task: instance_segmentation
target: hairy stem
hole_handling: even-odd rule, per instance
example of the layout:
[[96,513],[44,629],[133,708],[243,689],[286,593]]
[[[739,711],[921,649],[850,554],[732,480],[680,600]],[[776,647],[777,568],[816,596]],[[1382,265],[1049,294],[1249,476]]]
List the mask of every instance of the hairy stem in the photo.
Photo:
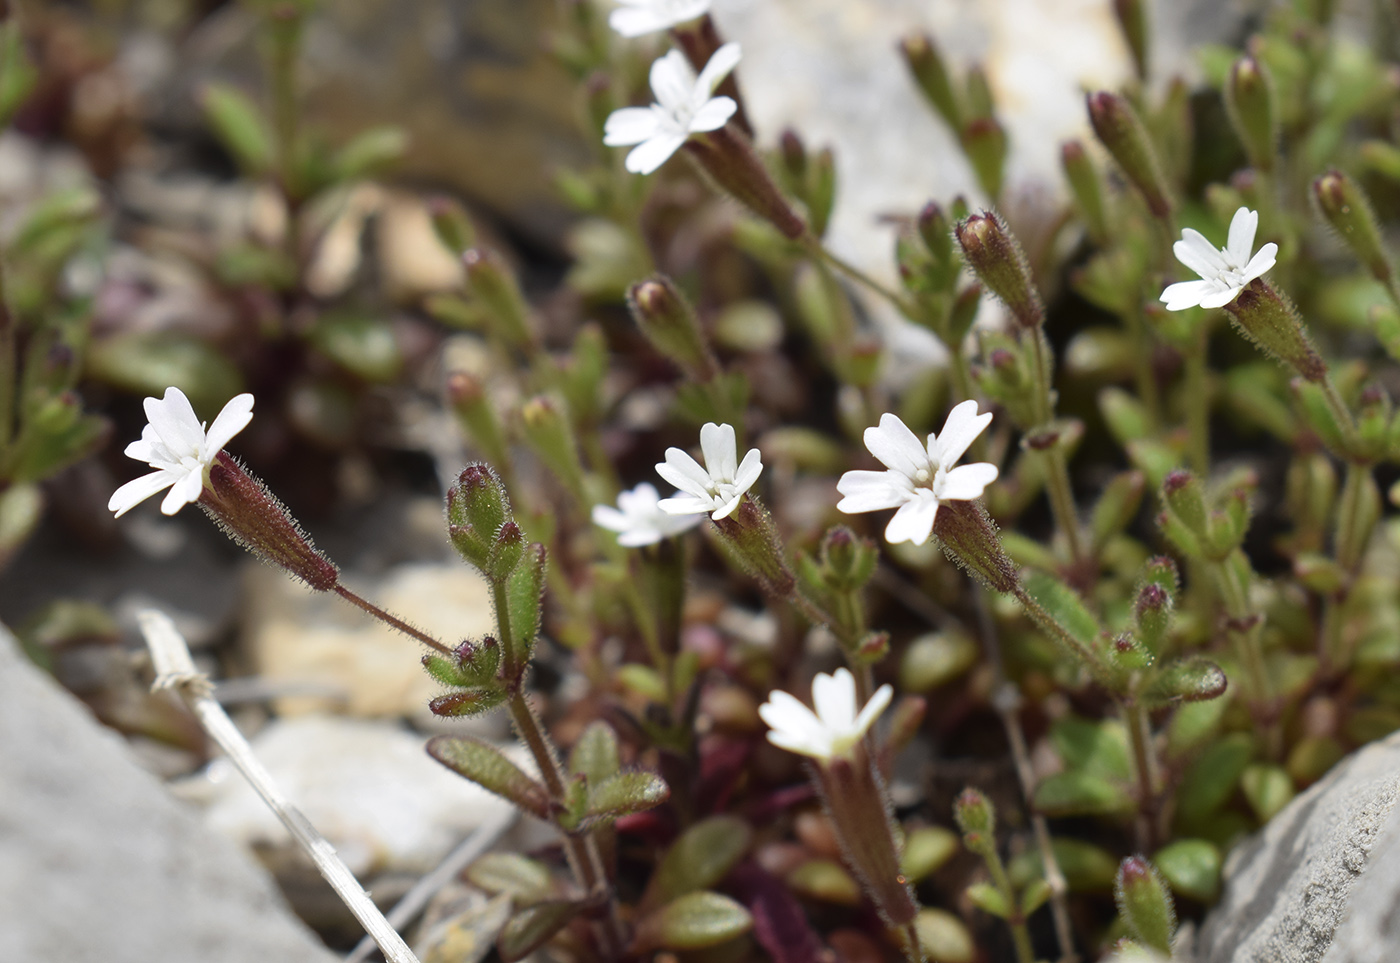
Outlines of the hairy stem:
[[430,636],[358,595],[338,582],[332,590],[359,608],[393,628],[444,655],[453,655],[452,649]]

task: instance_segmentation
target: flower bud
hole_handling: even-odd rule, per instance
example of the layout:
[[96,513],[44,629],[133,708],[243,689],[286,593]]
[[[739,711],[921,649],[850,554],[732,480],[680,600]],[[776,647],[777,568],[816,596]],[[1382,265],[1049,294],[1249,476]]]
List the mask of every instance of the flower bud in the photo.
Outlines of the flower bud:
[[1388,283],[1392,273],[1391,263],[1382,243],[1379,227],[1368,199],[1357,183],[1342,172],[1332,170],[1317,178],[1313,185],[1313,192],[1320,211],[1329,224],[1378,280]]
[[1197,538],[1203,541],[1207,538],[1208,517],[1202,485],[1191,472],[1178,470],[1168,474],[1164,480],[1162,491],[1164,501],[1175,518]]
[[1168,217],[1173,207],[1160,163],[1137,113],[1126,99],[1113,93],[1101,91],[1089,94],[1087,100],[1090,120],[1096,134],[1128,178],[1143,196],[1152,214],[1158,217]]
[[583,478],[583,469],[578,450],[575,431],[561,401],[544,396],[536,396],[525,403],[521,410],[524,437],[531,447],[550,470],[581,503],[587,502]]
[[1147,80],[1149,63],[1149,39],[1145,0],[1113,0],[1113,9],[1134,61],[1137,77],[1141,80]]
[[1090,236],[1096,243],[1102,244],[1107,238],[1107,219],[1102,184],[1098,173],[1080,141],[1071,139],[1063,144],[1061,150],[1062,165],[1079,213],[1084,220]]
[[1144,857],[1134,856],[1126,859],[1121,864],[1115,880],[1115,895],[1120,913],[1129,929],[1138,941],[1164,954],[1171,955],[1171,942],[1176,924],[1174,907],[1165,883],[1160,874]]
[[485,572],[495,546],[495,539],[504,524],[512,520],[509,496],[501,479],[489,465],[473,464],[462,470],[456,484],[447,492],[447,512],[450,538],[454,547],[464,559]]
[[513,273],[499,255],[490,250],[474,248],[465,252],[462,257],[471,290],[487,308],[495,333],[510,344],[519,348],[525,348],[534,343],[530,328],[529,310]]
[[935,516],[933,530],[947,556],[963,569],[995,591],[1010,592],[1020,586],[1016,566],[1003,548],[996,525],[979,501],[953,501],[941,503]]
[[428,208],[435,233],[443,245],[455,255],[461,256],[476,243],[474,227],[466,212],[456,200],[445,196],[437,196],[429,200]]
[[1226,104],[1230,120],[1244,148],[1252,166],[1261,171],[1270,171],[1273,166],[1278,133],[1272,81],[1265,66],[1252,57],[1243,56],[1233,64],[1226,86]]
[[230,538],[263,560],[283,568],[317,591],[329,591],[338,584],[338,568],[320,552],[282,504],[261,481],[248,474],[232,456],[220,450],[209,468],[208,480],[197,503]]
[[956,225],[955,233],[965,259],[988,289],[1005,303],[1022,328],[1035,329],[1044,322],[1044,308],[1040,296],[1033,283],[1029,267],[1021,248],[1000,217],[995,212],[984,212],[970,217]]
[[995,813],[993,805],[980,790],[970,787],[963,790],[956,799],[954,805],[955,819],[964,836],[964,842],[969,849],[976,853],[982,854],[995,849]]
[[455,371],[446,376],[446,395],[449,406],[470,442],[475,445],[490,462],[504,466],[509,464],[509,453],[502,426],[480,380],[466,372]]
[[970,162],[984,192],[993,200],[999,197],[1002,183],[1004,164],[1008,150],[1008,140],[1004,128],[993,116],[972,119],[961,132],[960,138],[963,149]]
[[836,186],[835,154],[829,145],[818,151],[812,160],[807,193],[805,199],[811,230],[814,236],[821,237],[825,232],[834,206]]
[[807,227],[789,204],[748,142],[725,127],[718,130],[693,136],[683,146],[718,186],[772,225],[788,239],[797,239],[806,233]]
[[847,526],[841,525],[832,528],[824,535],[820,548],[824,580],[834,588],[843,591],[857,591],[863,588],[873,575],[879,560],[879,553],[872,541],[855,535]]
[[677,365],[694,381],[706,382],[715,377],[720,369],[701,330],[698,318],[671,280],[660,274],[631,286],[627,296],[628,309],[639,328],[655,349]]
[[1137,637],[1151,653],[1159,653],[1167,636],[1173,605],[1172,596],[1157,582],[1147,582],[1139,591],[1134,608]]
[[792,184],[796,185],[804,183],[808,170],[808,158],[805,146],[797,132],[791,128],[785,128],[779,138],[779,154],[783,163],[783,169]]
[[953,247],[953,236],[951,227],[942,209],[936,202],[930,201],[921,210],[917,218],[916,225],[919,236],[936,265],[940,267],[951,264],[956,272],[957,260]]
[[974,62],[968,69],[965,76],[965,125],[980,119],[988,119],[994,116],[995,104],[989,80],[983,66]]
[[963,118],[954,89],[945,64],[931,37],[926,34],[911,34],[900,41],[900,50],[917,84],[926,98],[952,130],[959,131],[963,129]]
[[1320,383],[1327,375],[1326,365],[1314,349],[1294,306],[1261,278],[1255,278],[1225,308],[1242,333],[1267,353],[1294,368],[1305,380]]

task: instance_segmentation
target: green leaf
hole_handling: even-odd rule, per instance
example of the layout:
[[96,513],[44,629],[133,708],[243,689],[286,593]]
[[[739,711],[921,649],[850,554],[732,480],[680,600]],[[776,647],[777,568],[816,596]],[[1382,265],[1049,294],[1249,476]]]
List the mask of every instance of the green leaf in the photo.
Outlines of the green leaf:
[[1154,676],[1144,696],[1151,705],[1158,706],[1177,701],[1196,702],[1217,699],[1226,692],[1228,680],[1223,670],[1211,660],[1197,657],[1188,657],[1170,663]]
[[1233,733],[1223,737],[1206,748],[1188,769],[1182,780],[1178,794],[1178,815],[1183,822],[1189,825],[1205,818],[1227,801],[1254,753],[1253,737],[1247,733]]
[[332,163],[334,180],[339,181],[353,180],[377,174],[394,164],[406,153],[408,146],[408,136],[400,127],[384,125],[370,128],[359,133],[336,153]]
[[1152,860],[1176,893],[1207,904],[1213,903],[1219,894],[1222,861],[1219,849],[1208,841],[1199,839],[1180,839],[1157,851]]
[[1050,816],[1087,815],[1110,815],[1130,812],[1135,808],[1133,800],[1123,785],[1085,772],[1062,772],[1050,776],[1041,782],[1034,795],[1034,804],[1039,811]]
[[87,360],[87,373],[99,380],[136,395],[160,397],[168,386],[178,387],[186,394],[197,413],[216,412],[243,387],[242,375],[228,355],[200,340],[160,334],[135,333],[94,341]]
[[1051,741],[1068,771],[1080,771],[1109,780],[1129,780],[1132,774],[1125,730],[1120,722],[1109,720],[1098,723],[1068,715],[1051,726]]
[[682,896],[641,920],[638,925],[633,950],[638,953],[659,949],[680,950],[700,949],[725,942],[749,931],[754,923],[745,907],[726,896],[706,890]]
[[972,963],[977,958],[976,945],[967,929],[958,917],[944,910],[926,908],[920,910],[914,921],[914,926],[921,948],[930,960],[939,963]]
[[972,903],[985,912],[1003,919],[1007,918],[1011,915],[1012,907],[1002,892],[990,883],[978,882],[967,887],[965,894]]
[[859,906],[863,896],[859,885],[840,862],[827,859],[810,859],[796,867],[784,878],[787,885],[797,894],[819,901],[842,906],[853,907]]
[[670,794],[669,787],[661,777],[653,773],[642,771],[619,772],[598,784],[589,786],[581,829],[599,822],[610,822],[622,816],[651,809],[666,801]]
[[507,581],[506,596],[510,630],[519,658],[528,659],[538,636],[542,617],[542,605],[547,565],[547,554],[543,545],[532,544]]
[[1219,729],[1224,712],[1232,700],[1229,690],[1221,697],[1210,701],[1183,704],[1176,709],[1167,728],[1167,744],[1166,753],[1169,759],[1180,760],[1204,745]]
[[373,383],[390,383],[397,377],[403,367],[403,358],[391,327],[386,321],[360,314],[334,313],[323,316],[312,331],[310,341],[316,349],[346,370],[360,378]]
[[923,635],[913,640],[905,651],[900,664],[899,676],[902,690],[911,693],[925,693],[960,678],[977,663],[981,651],[976,641],[960,630],[948,630]]
[[548,867],[537,861],[513,852],[492,852],[479,857],[467,870],[466,876],[472,884],[493,895],[503,893],[509,894],[515,901],[516,905],[527,905],[547,900],[554,892],[553,878]]
[[1284,768],[1276,764],[1256,763],[1247,767],[1241,775],[1241,786],[1247,799],[1261,822],[1267,822],[1291,801],[1296,793],[1292,779]]
[[42,519],[45,502],[42,490],[36,483],[16,483],[0,493],[0,568],[21,549]]
[[1158,951],[1170,955],[1172,938],[1176,924],[1175,907],[1162,875],[1143,857],[1130,857],[1121,864],[1115,885],[1115,895],[1119,910],[1128,928],[1137,940]]
[[214,133],[245,173],[257,177],[271,172],[275,159],[274,138],[260,111],[250,98],[237,89],[224,84],[210,83],[204,89],[200,97],[201,106]]
[[[1055,837],[1052,841],[1052,852],[1070,891],[1107,891],[1112,889],[1118,866],[1117,858],[1099,846],[1069,837]],[[1013,859],[1008,869],[1013,885],[1021,889],[1046,875],[1038,849],[1030,849]]]
[[651,881],[648,903],[665,903],[687,894],[716,886],[723,880],[748,850],[752,839],[752,830],[747,822],[737,817],[721,815],[710,817],[694,824],[676,839],[658,865]]
[[550,819],[552,807],[546,789],[509,760],[494,746],[474,738],[441,735],[431,738],[425,746],[430,756],[449,768],[493,793],[502,797],[541,819]]
[[1031,572],[1025,579],[1025,586],[1030,595],[1037,600],[1069,634],[1089,648],[1097,647],[1101,633],[1099,624],[1077,593],[1055,577],[1043,572]]
[[506,963],[513,963],[527,956],[550,939],[579,914],[583,907],[578,901],[546,901],[526,908],[513,916],[506,924],[497,942],[497,948],[501,958]]
[[912,883],[917,883],[942,867],[957,853],[959,846],[957,834],[943,827],[935,826],[926,826],[914,830],[906,836],[900,862],[900,871]]
[[583,774],[591,785],[598,785],[619,772],[621,767],[617,737],[612,727],[604,721],[597,720],[587,726],[575,744],[569,756],[569,768],[571,775]]
[[1021,894],[1020,907],[1022,915],[1028,916],[1032,914],[1048,901],[1053,894],[1052,888],[1048,882],[1043,879],[1038,879],[1031,882]]

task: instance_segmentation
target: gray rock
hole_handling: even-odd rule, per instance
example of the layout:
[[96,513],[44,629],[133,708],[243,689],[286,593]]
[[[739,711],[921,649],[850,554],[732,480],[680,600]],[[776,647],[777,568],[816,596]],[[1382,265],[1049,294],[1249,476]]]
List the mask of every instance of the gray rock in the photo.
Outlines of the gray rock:
[[97,725],[85,708],[20,656],[10,634],[0,627],[0,850],[0,923],[5,959],[86,963],[318,963],[335,959],[305,926],[289,914],[270,879],[243,850],[208,829],[134,762],[121,738]]
[[1392,812],[1384,830],[1374,845],[1365,869],[1354,888],[1354,894],[1343,921],[1324,959],[1324,963],[1388,963],[1400,958],[1400,869],[1400,809]]
[[[1386,853],[1400,854],[1400,827],[1394,827],[1400,788],[1400,734],[1359,750],[1286,807],[1263,830],[1234,849],[1225,863],[1225,896],[1204,922],[1197,946],[1197,963],[1307,963],[1322,960],[1337,936],[1338,948],[1374,946],[1365,936],[1395,927],[1387,917],[1400,884],[1396,861],[1384,859]],[[1400,943],[1394,943],[1381,956],[1341,955],[1336,960],[1392,960],[1400,957]],[[1384,882],[1385,887],[1369,885],[1373,877]]]

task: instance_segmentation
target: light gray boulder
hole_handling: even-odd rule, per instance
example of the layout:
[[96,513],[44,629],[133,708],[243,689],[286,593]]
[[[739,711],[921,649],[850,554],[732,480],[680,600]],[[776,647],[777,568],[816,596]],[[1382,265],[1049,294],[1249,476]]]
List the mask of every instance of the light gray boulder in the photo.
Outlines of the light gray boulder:
[[1400,810],[1400,737],[1399,733],[1357,751],[1283,809],[1265,828],[1235,848],[1226,861],[1224,897],[1204,921],[1197,943],[1197,963],[1336,963],[1400,960],[1400,928],[1390,916],[1400,894]]
[[73,963],[327,963],[335,959],[313,933],[290,914],[267,874],[238,846],[209,829],[152,776],[138,767],[122,739],[95,722],[87,710],[23,657],[9,633],[0,626],[0,959]]

